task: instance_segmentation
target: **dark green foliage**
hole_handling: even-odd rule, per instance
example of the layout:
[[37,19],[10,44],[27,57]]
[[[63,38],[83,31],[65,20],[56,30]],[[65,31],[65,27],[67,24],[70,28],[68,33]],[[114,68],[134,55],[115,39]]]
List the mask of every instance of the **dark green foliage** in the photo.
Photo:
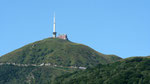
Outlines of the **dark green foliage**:
[[96,65],[98,66],[91,68],[86,69],[88,70],[83,70],[73,69],[62,67],[52,67],[44,66],[40,67],[36,66],[37,67],[30,66],[26,67],[9,65],[0,65],[0,84],[150,84],[150,58],[134,57],[136,58],[128,58],[114,63],[102,65],[102,64]]
[[75,73],[70,74],[66,74],[60,77],[57,77],[57,80],[60,80],[54,83],[59,84],[150,84],[150,58],[134,57],[136,58],[130,58],[110,64],[104,65],[99,64],[98,66],[94,68],[90,68],[85,71],[73,72]]
[[0,58],[0,62],[21,63],[19,64],[37,64],[46,63],[50,63],[58,65],[67,66],[92,66],[96,65],[100,63],[104,64],[114,62],[121,59],[121,58],[114,55],[106,55],[99,53],[96,51],[92,49],[87,46],[80,44],[74,43],[67,40],[57,39],[47,38],[49,39],[46,39],[29,44],[21,48],[7,54],[1,57]]
[[50,67],[35,67],[31,66],[25,67],[18,66],[8,65],[0,65],[0,84],[53,84],[55,77],[59,76],[66,73],[70,73],[74,71],[74,69],[66,69],[68,70],[58,68]]

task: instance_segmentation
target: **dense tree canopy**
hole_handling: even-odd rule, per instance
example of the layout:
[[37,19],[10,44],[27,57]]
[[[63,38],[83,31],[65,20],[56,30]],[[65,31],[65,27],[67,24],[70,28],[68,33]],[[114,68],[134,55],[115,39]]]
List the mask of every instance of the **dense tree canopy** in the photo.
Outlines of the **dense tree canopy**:
[[134,57],[136,58],[128,58],[121,61],[116,62],[111,64],[103,65],[99,64],[97,67],[86,69],[88,70],[84,71],[75,72],[71,74],[67,74],[57,78],[59,81],[55,83],[60,84],[150,84],[150,58]]

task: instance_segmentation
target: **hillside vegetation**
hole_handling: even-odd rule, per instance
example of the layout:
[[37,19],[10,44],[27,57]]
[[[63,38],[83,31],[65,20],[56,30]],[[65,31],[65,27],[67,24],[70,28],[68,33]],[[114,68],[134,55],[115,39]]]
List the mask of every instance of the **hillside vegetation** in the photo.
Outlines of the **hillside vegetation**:
[[94,66],[100,63],[103,64],[105,64],[117,61],[121,59],[121,58],[114,55],[105,55],[98,52],[94,50],[87,46],[80,44],[71,42],[71,41],[59,39],[48,38],[46,39],[29,44],[25,46],[7,54],[1,57],[0,58],[0,62],[5,63],[7,62],[12,63],[29,64],[35,64],[48,63],[65,66],[82,66],[86,67],[90,66]]
[[148,57],[134,57],[130,58],[124,59],[114,63],[106,64],[100,64],[95,67],[84,70],[75,69],[59,67],[41,66],[37,67],[39,66],[33,67],[35,66],[28,66],[24,67],[22,66],[4,65],[0,65],[0,84],[150,84],[150,58]]
[[103,65],[99,64],[99,65],[93,68],[90,68],[84,71],[75,72],[70,74],[66,74],[62,76],[57,78],[57,81],[55,81],[55,84],[150,84],[150,58],[148,57],[131,57],[133,58],[128,58],[121,61],[120,61],[114,63]]
[[6,65],[0,65],[0,84],[54,84],[54,81],[57,81],[54,79],[58,76],[60,76],[66,73],[70,73],[74,71],[77,71],[77,69],[65,68],[49,67],[46,66],[38,67],[29,66],[25,67],[20,66]]

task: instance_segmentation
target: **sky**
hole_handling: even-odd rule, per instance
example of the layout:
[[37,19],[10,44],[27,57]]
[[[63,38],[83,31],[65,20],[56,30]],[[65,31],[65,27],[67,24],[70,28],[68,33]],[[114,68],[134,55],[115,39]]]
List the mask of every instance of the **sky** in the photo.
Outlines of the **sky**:
[[47,38],[52,36],[52,34],[54,11],[56,15],[56,30],[58,34],[67,34],[70,41],[87,45],[92,48],[101,53],[106,54],[113,54],[125,58],[135,56],[146,56],[150,55],[150,0],[0,0],[0,56],[1,56],[21,47],[33,42]]

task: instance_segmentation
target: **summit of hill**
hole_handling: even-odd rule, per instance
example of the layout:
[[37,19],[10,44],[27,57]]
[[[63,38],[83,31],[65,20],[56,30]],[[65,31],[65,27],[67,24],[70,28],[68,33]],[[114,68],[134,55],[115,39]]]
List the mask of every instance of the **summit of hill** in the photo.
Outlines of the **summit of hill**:
[[102,63],[100,64],[105,64],[117,61],[121,59],[120,57],[113,55],[107,55],[100,53],[89,47],[85,45],[72,42],[68,40],[65,40],[57,38],[46,38],[46,39],[34,42],[35,43],[31,43],[22,47],[7,54],[0,57],[0,62],[3,63],[12,63],[29,64],[34,64],[49,63],[57,65],[68,66],[85,66],[83,67],[98,65],[96,64]]

